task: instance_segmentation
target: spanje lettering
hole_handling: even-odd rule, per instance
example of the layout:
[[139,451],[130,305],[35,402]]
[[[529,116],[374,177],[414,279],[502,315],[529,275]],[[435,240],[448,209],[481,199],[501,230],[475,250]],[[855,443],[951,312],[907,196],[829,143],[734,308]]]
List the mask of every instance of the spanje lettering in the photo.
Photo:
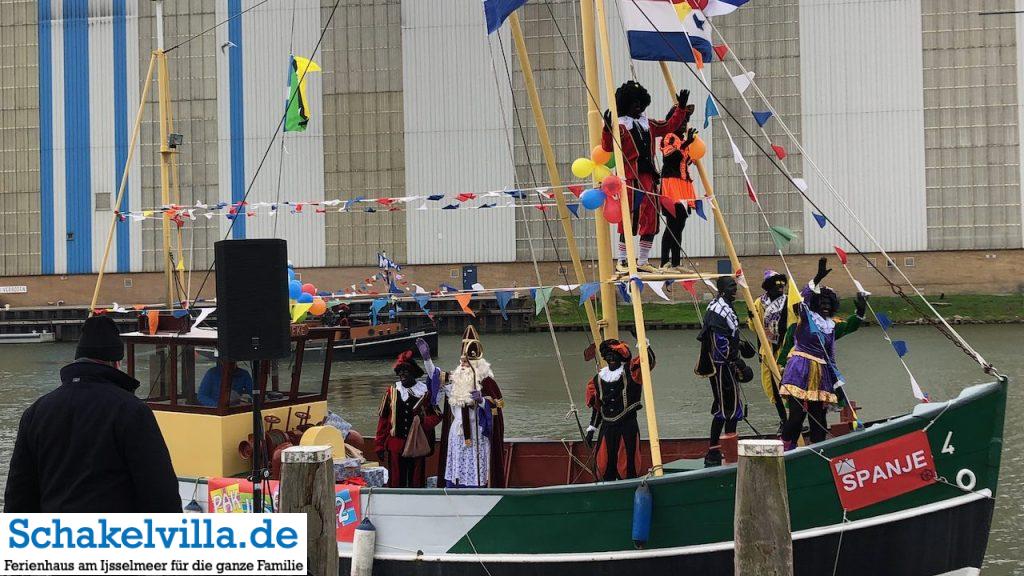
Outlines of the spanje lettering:
[[113,526],[105,519],[100,519],[93,525],[83,525],[79,522],[72,523],[74,528],[64,525],[59,517],[40,525],[32,525],[27,517],[14,517],[9,522],[9,546],[14,549],[34,548],[39,549],[59,549],[70,548],[101,549],[118,548],[135,549],[139,548],[188,549],[219,548],[223,549],[251,547],[256,548],[281,548],[290,549],[296,545],[297,533],[293,528],[284,527],[274,530],[271,519],[265,519],[261,525],[237,539],[233,529],[225,526],[214,528],[212,519],[182,519],[179,526],[155,526],[152,519],[143,520],[143,526]]
[[843,475],[841,478],[844,490],[848,492],[861,488],[868,484],[876,484],[880,482],[889,480],[910,472],[927,468],[924,450],[918,450],[901,458],[896,458],[883,464],[876,465],[871,469],[863,469]]

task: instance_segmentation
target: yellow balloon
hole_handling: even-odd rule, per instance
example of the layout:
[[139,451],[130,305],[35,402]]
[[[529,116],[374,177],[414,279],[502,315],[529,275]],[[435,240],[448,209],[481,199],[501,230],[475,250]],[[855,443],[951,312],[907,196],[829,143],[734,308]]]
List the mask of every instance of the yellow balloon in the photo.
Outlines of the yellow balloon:
[[572,163],[571,170],[574,175],[578,178],[585,178],[591,175],[595,168],[595,165],[593,161],[587,158],[578,158]]
[[605,178],[611,174],[611,170],[605,166],[601,165],[594,167],[593,174],[595,179],[601,182]]
[[699,160],[703,158],[706,153],[706,144],[699,136],[695,136],[693,141],[688,147],[689,156],[694,160]]

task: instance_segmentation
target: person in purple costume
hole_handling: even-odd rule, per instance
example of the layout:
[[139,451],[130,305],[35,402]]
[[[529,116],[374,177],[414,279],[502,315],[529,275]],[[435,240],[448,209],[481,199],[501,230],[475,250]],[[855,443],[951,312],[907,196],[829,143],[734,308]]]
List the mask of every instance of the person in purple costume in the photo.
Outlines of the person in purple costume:
[[799,320],[787,334],[779,357],[786,358],[779,394],[788,401],[789,414],[782,431],[782,438],[787,450],[795,447],[806,418],[810,417],[810,439],[813,444],[824,440],[827,434],[826,410],[828,406],[847,402],[835,365],[835,340],[857,330],[864,318],[867,302],[865,293],[858,293],[855,301],[856,315],[846,320],[836,320],[834,316],[839,307],[839,298],[836,292],[821,283],[831,270],[827,268],[827,258],[820,258],[815,278],[800,292],[804,302],[793,305]]

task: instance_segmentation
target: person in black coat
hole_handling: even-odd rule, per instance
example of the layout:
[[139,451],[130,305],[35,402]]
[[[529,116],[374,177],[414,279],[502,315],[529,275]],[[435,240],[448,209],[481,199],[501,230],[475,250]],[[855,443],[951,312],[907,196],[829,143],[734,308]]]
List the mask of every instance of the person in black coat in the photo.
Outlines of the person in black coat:
[[61,369],[61,385],[32,404],[22,415],[12,457],[5,493],[4,513],[98,513],[139,513],[182,512],[182,504],[169,453],[152,411],[133,393],[140,383],[116,368],[125,353],[115,322],[107,316],[95,316],[86,320],[76,352],[76,361]]

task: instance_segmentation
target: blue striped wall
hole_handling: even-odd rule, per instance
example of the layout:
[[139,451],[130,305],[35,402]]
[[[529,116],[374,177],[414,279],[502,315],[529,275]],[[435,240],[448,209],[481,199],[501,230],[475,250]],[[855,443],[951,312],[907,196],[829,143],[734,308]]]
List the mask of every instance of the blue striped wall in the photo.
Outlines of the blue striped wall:
[[[115,158],[114,191],[118,189],[126,166],[128,150],[127,68],[127,61],[125,0],[113,0],[113,86]],[[130,232],[131,220],[129,219],[117,226],[117,272],[126,272],[131,269],[131,239]],[[117,208],[122,211],[129,211],[130,181],[125,190],[122,202]]]
[[63,61],[65,127],[64,136],[65,162],[67,242],[67,273],[92,273],[92,190],[89,96],[89,33],[88,0],[63,0],[64,63]]
[[[245,197],[246,182],[245,159],[245,111],[244,106],[242,18],[238,17],[242,9],[242,0],[228,0],[228,15],[231,19],[228,24],[228,40],[237,46],[229,50],[229,97],[230,123],[231,199],[234,204],[240,201]],[[232,229],[232,237],[236,239],[245,238],[246,226],[246,218],[242,216],[234,219]],[[244,209],[238,211],[244,214]]]
[[43,274],[54,274],[54,225],[53,212],[54,208],[53,171],[53,143],[52,64],[51,15],[50,2],[46,0],[38,1],[38,25],[39,51],[38,55],[40,136],[40,180],[41,246],[41,270]]

